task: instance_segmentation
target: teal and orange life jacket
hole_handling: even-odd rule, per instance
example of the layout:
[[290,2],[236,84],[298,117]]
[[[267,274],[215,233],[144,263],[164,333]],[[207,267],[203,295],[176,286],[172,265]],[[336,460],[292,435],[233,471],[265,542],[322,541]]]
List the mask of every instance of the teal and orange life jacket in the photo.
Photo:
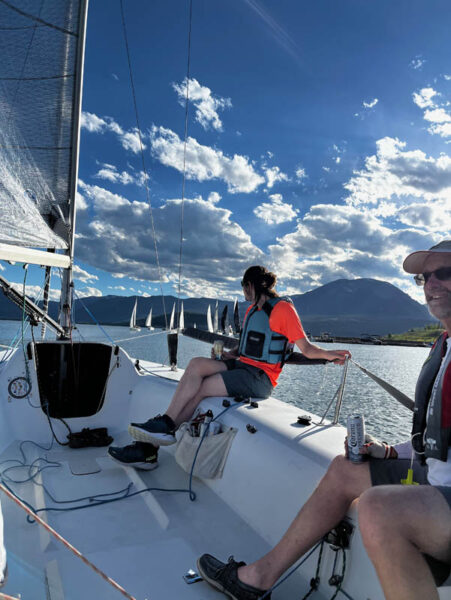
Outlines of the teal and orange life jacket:
[[277,297],[269,298],[262,306],[260,311],[255,304],[251,309],[246,316],[240,338],[239,349],[239,355],[253,360],[270,364],[283,364],[293,349],[293,344],[290,344],[288,338],[281,334],[271,330],[269,323],[271,313],[276,304],[282,301],[292,304],[290,297]]

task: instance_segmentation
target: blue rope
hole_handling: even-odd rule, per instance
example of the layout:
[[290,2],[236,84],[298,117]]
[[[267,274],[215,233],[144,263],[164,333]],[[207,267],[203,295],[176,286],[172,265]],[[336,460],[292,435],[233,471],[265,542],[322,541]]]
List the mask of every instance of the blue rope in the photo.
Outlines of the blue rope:
[[77,298],[77,299],[82,305],[85,310],[92,319],[99,327],[106,337],[114,347],[116,344],[112,338],[111,338],[98,321],[82,300],[78,295],[74,288],[74,293]]

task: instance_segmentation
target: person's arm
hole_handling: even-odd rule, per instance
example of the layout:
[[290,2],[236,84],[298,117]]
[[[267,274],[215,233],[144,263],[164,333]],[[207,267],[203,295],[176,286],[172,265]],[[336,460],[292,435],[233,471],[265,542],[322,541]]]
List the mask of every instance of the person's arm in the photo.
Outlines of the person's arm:
[[341,365],[344,364],[346,358],[351,357],[351,353],[347,350],[326,350],[312,343],[305,337],[297,340],[295,343],[305,357],[313,359],[325,359]]

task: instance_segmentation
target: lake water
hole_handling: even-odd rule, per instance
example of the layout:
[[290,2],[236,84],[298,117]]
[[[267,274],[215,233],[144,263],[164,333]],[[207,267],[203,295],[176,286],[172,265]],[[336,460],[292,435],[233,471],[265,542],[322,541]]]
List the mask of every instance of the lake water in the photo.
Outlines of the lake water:
[[[401,405],[351,363],[349,368],[340,421],[345,426],[347,415],[356,412],[364,414],[368,432],[390,443],[406,439],[410,433],[412,413]],[[319,344],[327,349],[340,348],[349,349],[357,362],[396,387],[413,399],[416,380],[422,365],[428,354],[428,348],[335,344]],[[301,366],[287,365],[281,375],[274,396],[307,411],[322,415],[337,389],[341,379],[342,367],[331,365]],[[132,357],[167,364],[168,358],[166,336],[164,332],[131,332],[128,327],[105,326],[104,331]],[[209,356],[211,348],[208,344],[179,335],[178,365],[183,369],[193,356]],[[94,325],[80,325],[74,333],[74,340],[108,341],[100,328]],[[20,335],[20,321],[0,321],[0,344],[9,345],[16,334]],[[32,339],[29,329],[25,334],[24,340]],[[36,328],[35,337],[40,339],[40,328]],[[327,415],[332,418],[334,409],[333,405]],[[48,331],[45,339],[52,339],[52,333]]]

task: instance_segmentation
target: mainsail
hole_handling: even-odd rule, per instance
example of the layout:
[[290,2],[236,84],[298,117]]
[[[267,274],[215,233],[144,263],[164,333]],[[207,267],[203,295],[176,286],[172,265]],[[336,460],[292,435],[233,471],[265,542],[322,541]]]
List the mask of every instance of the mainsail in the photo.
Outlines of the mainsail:
[[154,328],[152,325],[152,308],[151,308],[146,319],[145,323],[145,327],[151,330],[155,329]]
[[136,322],[137,304],[137,300],[136,298],[135,303],[131,314],[130,321],[129,325],[130,329],[136,329]]
[[[0,205],[0,259],[5,245],[38,248],[64,249],[70,254],[73,225],[78,150],[79,122],[86,0],[43,0],[39,3],[32,0],[0,0]],[[31,251],[26,261],[45,265],[42,255],[33,260]],[[13,249],[5,248],[9,258]]]

